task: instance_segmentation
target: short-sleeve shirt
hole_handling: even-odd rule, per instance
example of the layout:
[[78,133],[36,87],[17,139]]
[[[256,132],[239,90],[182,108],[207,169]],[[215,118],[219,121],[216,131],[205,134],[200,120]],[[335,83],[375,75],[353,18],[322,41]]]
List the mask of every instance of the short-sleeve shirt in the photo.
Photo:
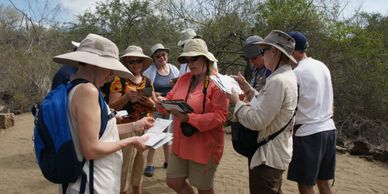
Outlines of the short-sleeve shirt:
[[[152,85],[150,79],[144,76],[143,77],[142,81],[140,83],[136,84],[129,80],[125,80],[125,84],[124,91],[122,85],[120,78],[116,76],[113,81],[110,87],[110,93],[114,92],[118,92],[124,94],[132,90],[140,91],[146,88],[152,88],[152,92],[154,90]],[[123,110],[127,110],[128,114],[129,117],[125,119],[125,122],[132,122],[140,119],[146,116],[151,116],[154,109],[153,107],[149,107],[144,105],[137,102],[133,103],[132,102],[128,102],[123,108]]]

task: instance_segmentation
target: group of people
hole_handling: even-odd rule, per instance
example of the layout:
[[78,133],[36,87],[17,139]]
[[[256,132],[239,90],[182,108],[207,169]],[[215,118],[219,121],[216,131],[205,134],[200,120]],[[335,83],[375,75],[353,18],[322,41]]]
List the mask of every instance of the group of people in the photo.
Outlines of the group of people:
[[[209,77],[218,73],[216,57],[208,50],[206,42],[190,28],[182,31],[178,45],[184,49],[177,59],[181,70],[168,62],[169,49],[158,43],[152,46],[150,56],[145,55],[141,47],[134,45],[129,45],[121,56],[116,45],[111,41],[98,35],[90,34],[78,44],[73,52],[55,56],[54,61],[77,69],[70,79],[86,79],[88,83],[80,84],[72,89],[68,97],[69,101],[68,114],[78,159],[94,160],[94,190],[98,193],[141,193],[142,176],[153,176],[154,170],[153,158],[155,150],[144,145],[148,137],[143,135],[147,129],[153,126],[155,118],[173,119],[172,125],[165,130],[173,133],[173,140],[163,146],[166,172],[166,184],[177,193],[195,193],[194,188],[201,194],[214,193],[213,182],[217,167],[222,157],[224,146],[224,125],[227,120],[229,104],[234,105],[232,118],[252,130],[259,131],[257,141],[262,141],[282,128],[286,129],[266,144],[258,148],[253,156],[248,158],[250,193],[282,193],[281,187],[283,172],[289,167],[288,179],[297,182],[300,193],[314,193],[313,186],[317,183],[320,193],[331,193],[329,180],[334,178],[335,164],[335,126],[332,119],[333,111],[333,94],[329,70],[323,63],[307,56],[305,51],[308,45],[307,38],[300,32],[284,32],[274,29],[263,39],[259,36],[248,37],[243,44],[243,51],[248,62],[254,66],[253,78],[250,83],[239,73],[233,77],[238,83],[244,94],[227,94],[220,90]],[[105,93],[108,107],[115,110],[126,110],[129,115],[110,120],[103,135],[99,138],[100,111],[98,99],[102,86],[108,82],[108,89]],[[192,113],[183,113],[176,110],[167,111],[160,105],[161,101],[183,99],[194,109]],[[66,193],[79,193],[80,179],[74,183],[70,183]],[[83,168],[88,173],[88,161]],[[142,153],[148,149],[147,157]]]

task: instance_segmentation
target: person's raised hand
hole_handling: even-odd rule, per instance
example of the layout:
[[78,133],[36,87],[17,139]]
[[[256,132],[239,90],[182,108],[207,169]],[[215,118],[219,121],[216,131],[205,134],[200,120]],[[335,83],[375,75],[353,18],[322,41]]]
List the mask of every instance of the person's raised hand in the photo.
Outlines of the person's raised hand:
[[233,77],[237,82],[244,93],[248,91],[249,89],[250,91],[250,85],[246,80],[243,75],[242,75],[239,71],[237,75],[231,75],[231,77]]
[[229,100],[230,105],[231,104],[236,104],[240,99],[240,98],[237,92],[232,88],[232,94],[227,93],[227,96]]
[[136,103],[139,99],[138,92],[135,90],[130,90],[125,94],[131,103]]
[[145,143],[149,138],[149,136],[145,135],[141,136],[135,136],[127,138],[126,139],[127,143],[128,141],[128,145],[130,145],[137,149],[138,151],[142,152],[148,148],[145,144]]
[[150,128],[154,125],[154,120],[155,122],[154,118],[150,117],[143,117],[143,118],[135,122],[136,130],[138,130],[142,131]]

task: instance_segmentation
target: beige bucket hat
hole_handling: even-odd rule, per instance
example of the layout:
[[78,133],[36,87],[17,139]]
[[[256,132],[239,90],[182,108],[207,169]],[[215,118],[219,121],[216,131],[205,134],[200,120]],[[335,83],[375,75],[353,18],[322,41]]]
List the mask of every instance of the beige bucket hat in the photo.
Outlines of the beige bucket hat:
[[143,69],[147,69],[152,62],[153,61],[151,57],[148,56],[143,53],[143,49],[141,47],[133,45],[131,45],[127,47],[124,53],[120,58],[120,62],[121,60],[123,63],[123,59],[126,57],[136,57],[143,58],[144,60],[143,65]]
[[272,30],[264,39],[263,41],[256,43],[259,45],[269,45],[274,47],[278,49],[283,53],[295,63],[297,63],[296,59],[292,56],[295,46],[295,40],[290,36],[284,32],[279,30]]
[[184,44],[183,53],[178,57],[177,61],[181,63],[185,63],[186,61],[185,57],[204,56],[209,60],[212,62],[216,62],[218,61],[214,56],[214,55],[209,53],[208,48],[205,41],[201,39],[189,39],[185,45]]
[[169,48],[165,48],[163,44],[159,43],[155,44],[151,47],[151,56],[152,58],[154,54],[159,50],[163,50],[167,52],[168,54],[169,52]]
[[89,34],[81,41],[77,51],[72,52],[56,56],[52,59],[57,63],[64,64],[71,66],[78,67],[80,62],[88,64],[102,68],[113,70],[115,75],[118,75],[119,77],[126,78],[131,80],[135,80],[135,78],[131,72],[119,61],[119,52],[117,46],[113,42],[108,39],[98,35],[94,34]]
[[201,36],[196,34],[196,33],[193,29],[189,28],[187,29],[186,29],[180,32],[180,37],[177,45],[180,47],[184,45],[188,40],[195,38],[202,38]]

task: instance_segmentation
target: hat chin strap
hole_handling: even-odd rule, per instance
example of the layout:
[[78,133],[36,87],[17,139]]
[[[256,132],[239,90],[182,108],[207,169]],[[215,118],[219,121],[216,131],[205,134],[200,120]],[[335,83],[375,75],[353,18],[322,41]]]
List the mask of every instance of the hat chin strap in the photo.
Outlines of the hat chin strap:
[[97,75],[96,77],[97,72],[96,74],[97,68],[95,67],[93,71],[92,77],[93,75],[92,79],[93,78],[92,80],[94,81],[92,82],[94,86],[95,85],[97,88],[96,81]]

